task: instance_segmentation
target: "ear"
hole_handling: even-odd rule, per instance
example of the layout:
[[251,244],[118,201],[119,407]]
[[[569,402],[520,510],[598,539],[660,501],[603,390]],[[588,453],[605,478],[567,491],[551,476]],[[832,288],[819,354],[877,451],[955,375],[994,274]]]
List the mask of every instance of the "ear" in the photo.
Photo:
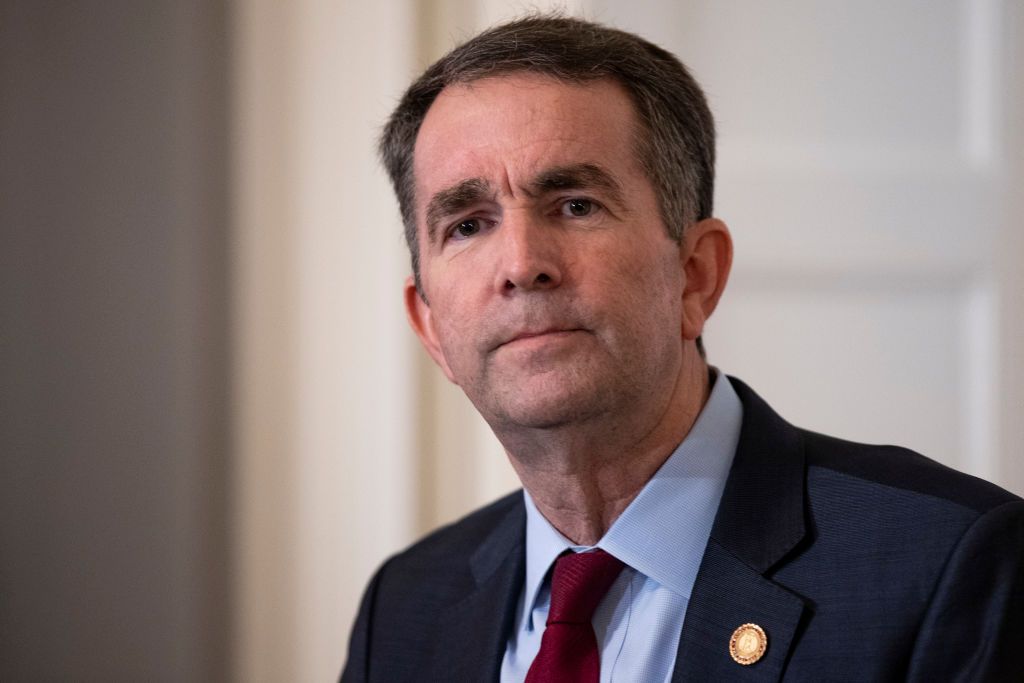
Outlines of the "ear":
[[725,223],[715,218],[709,218],[687,227],[680,254],[686,279],[683,294],[683,339],[694,340],[702,334],[705,323],[714,311],[726,285],[731,267],[733,251],[731,236]]
[[431,309],[416,287],[413,277],[409,276],[406,280],[404,290],[405,303],[408,321],[426,351],[452,383],[456,383],[442,351],[433,323]]

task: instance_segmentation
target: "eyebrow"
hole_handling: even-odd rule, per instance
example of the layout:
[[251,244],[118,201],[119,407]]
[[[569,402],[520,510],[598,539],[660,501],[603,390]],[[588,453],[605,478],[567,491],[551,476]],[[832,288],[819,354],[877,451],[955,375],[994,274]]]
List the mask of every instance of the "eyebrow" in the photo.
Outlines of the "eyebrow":
[[426,210],[426,218],[428,238],[430,243],[435,243],[437,239],[438,225],[444,217],[457,213],[474,204],[494,196],[494,192],[489,182],[481,178],[471,178],[463,181],[451,187],[437,192],[431,199]]
[[597,189],[603,190],[614,203],[622,204],[622,190],[621,186],[611,173],[600,166],[592,163],[580,163],[564,166],[560,166],[547,169],[538,174],[530,184],[529,190],[531,195],[537,195],[555,191],[574,189],[584,190]]
[[[622,205],[622,188],[612,174],[597,164],[589,163],[579,163],[545,169],[535,176],[524,190],[528,196],[533,197],[552,192],[575,189],[582,190],[598,189],[604,191],[613,203]],[[430,243],[436,243],[438,239],[439,225],[445,217],[458,213],[483,200],[493,200],[495,192],[491,184],[483,178],[471,178],[462,181],[433,195],[426,209],[427,238]]]

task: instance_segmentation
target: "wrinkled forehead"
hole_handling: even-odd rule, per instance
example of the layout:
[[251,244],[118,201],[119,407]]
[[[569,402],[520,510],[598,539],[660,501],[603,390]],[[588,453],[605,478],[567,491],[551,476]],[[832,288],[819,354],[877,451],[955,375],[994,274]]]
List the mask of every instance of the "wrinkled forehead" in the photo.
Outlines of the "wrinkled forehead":
[[428,197],[441,190],[472,178],[480,178],[512,188],[525,177],[536,175],[546,167],[582,163],[614,166],[637,165],[635,140],[638,118],[628,92],[613,79],[601,79],[580,83],[567,82],[548,76],[529,73],[513,73],[448,86],[438,96],[427,113],[417,135],[413,158],[413,175],[418,215]]

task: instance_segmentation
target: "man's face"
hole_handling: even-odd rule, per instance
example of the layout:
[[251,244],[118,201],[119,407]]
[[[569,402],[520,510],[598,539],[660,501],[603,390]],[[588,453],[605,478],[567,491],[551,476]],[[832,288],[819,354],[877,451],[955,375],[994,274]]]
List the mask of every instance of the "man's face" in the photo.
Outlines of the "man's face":
[[420,130],[414,152],[415,196],[424,303],[410,286],[406,294],[411,320],[428,350],[452,381],[458,384],[492,426],[554,427],[582,420],[599,420],[620,411],[667,404],[678,377],[682,354],[681,316],[684,274],[679,245],[667,236],[653,187],[641,169],[634,150],[637,119],[627,92],[609,80],[576,86],[536,75],[507,75],[446,88],[431,107]]

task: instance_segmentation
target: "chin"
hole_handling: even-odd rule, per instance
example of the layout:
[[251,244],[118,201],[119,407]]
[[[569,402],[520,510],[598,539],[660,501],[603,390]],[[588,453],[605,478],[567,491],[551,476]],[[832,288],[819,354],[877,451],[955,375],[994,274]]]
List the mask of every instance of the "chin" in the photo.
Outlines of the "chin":
[[488,401],[488,405],[477,405],[482,414],[493,416],[492,426],[507,428],[553,429],[571,424],[584,422],[599,417],[607,412],[608,407],[601,399],[602,392],[573,390],[551,391],[541,388],[530,391],[524,390],[513,396],[491,395],[494,400]]
[[576,414],[570,414],[563,410],[561,412],[538,410],[514,410],[499,413],[497,417],[498,423],[505,430],[512,428],[520,429],[549,430],[558,429],[580,421],[580,416]]
[[554,429],[574,423],[578,424],[600,418],[619,408],[628,395],[634,395],[631,384],[612,368],[589,354],[578,354],[571,361],[531,368],[517,367],[492,368],[490,372],[476,376],[475,381],[460,385],[481,414],[495,430],[523,428],[532,429]]

